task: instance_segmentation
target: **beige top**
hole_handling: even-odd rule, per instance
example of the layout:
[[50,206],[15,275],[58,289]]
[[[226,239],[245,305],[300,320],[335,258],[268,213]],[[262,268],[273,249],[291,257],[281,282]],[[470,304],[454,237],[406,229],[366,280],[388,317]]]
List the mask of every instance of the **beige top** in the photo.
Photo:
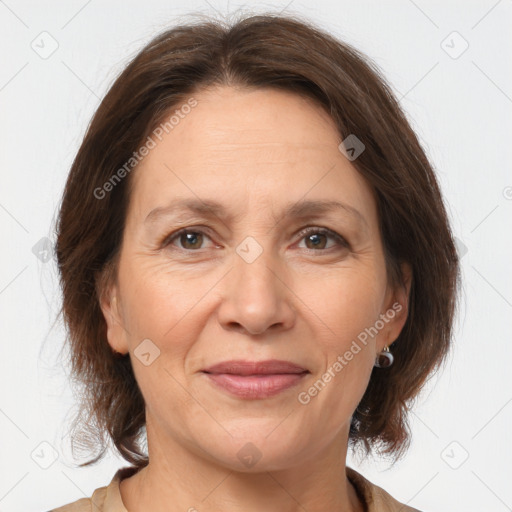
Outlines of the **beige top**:
[[[108,486],[101,487],[95,490],[91,498],[84,498],[64,506],[54,509],[49,512],[128,512],[122,501],[119,486],[121,480],[130,476],[136,472],[136,467],[125,467],[118,470],[111,481]],[[348,478],[356,490],[361,500],[365,504],[366,512],[421,512],[416,509],[407,506],[397,501],[385,491],[381,488],[373,484],[356,471],[348,467],[346,469]]]

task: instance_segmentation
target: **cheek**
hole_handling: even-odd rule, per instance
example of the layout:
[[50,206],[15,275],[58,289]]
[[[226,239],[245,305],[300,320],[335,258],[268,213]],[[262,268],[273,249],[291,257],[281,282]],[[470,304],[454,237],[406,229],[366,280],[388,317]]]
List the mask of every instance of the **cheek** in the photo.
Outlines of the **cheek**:
[[305,301],[312,310],[310,321],[318,326],[316,350],[322,353],[324,366],[311,387],[306,390],[305,402],[311,397],[311,402],[315,402],[326,424],[340,425],[346,417],[351,415],[365,391],[372,371],[375,358],[375,345],[376,337],[371,336],[371,329],[379,318],[385,292],[385,282],[377,266],[368,265],[363,272],[361,268],[350,268],[338,269],[330,275],[328,279],[317,279],[317,287],[313,288],[304,282],[303,295],[308,287],[312,291],[309,295],[309,300]]
[[377,267],[368,264],[364,269],[360,268],[341,268],[302,282],[297,282],[298,296],[307,298],[304,301],[315,315],[325,331],[325,336],[330,350],[341,350],[362,332],[374,324],[379,317],[385,293],[385,282]]
[[[195,277],[179,272],[168,271],[170,266],[135,258],[121,270],[119,276],[123,284],[123,315],[128,335],[133,369],[147,407],[155,411],[160,410],[162,402],[166,404],[166,410],[177,414],[185,404],[191,405],[190,396],[184,389],[186,379],[184,375],[185,363],[195,342],[199,339],[207,317],[204,309],[208,301],[207,291],[212,289],[219,278],[212,276]],[[154,343],[157,349],[149,345],[150,364],[146,365],[139,357],[142,340],[147,339]]]
[[196,322],[192,325],[188,320],[190,315],[217,281],[219,277],[206,275],[199,276],[181,271],[173,271],[167,263],[149,262],[145,259],[134,258],[130,264],[126,265],[124,275],[120,275],[120,279],[124,277],[123,302],[123,315],[127,323],[127,328],[132,338],[139,336],[162,341],[170,337],[178,343],[183,337],[172,335],[184,329],[185,323],[189,329],[201,326]]
[[353,413],[366,390],[375,360],[375,338],[367,334],[379,317],[383,290],[375,284],[378,277],[368,275],[364,278],[355,273],[346,273],[336,278],[325,282],[323,294],[315,293],[312,299],[316,300],[316,306],[311,308],[321,320],[316,319],[315,323],[318,327],[315,351],[322,353],[323,367],[310,381],[307,388],[301,389],[300,403],[305,405],[313,418],[324,426],[325,431],[334,432],[347,422]]

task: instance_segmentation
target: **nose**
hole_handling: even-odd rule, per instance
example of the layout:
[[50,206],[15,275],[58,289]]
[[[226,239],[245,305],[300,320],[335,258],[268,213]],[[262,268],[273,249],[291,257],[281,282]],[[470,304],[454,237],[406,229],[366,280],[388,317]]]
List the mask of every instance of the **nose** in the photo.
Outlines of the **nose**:
[[255,261],[249,263],[235,253],[234,258],[234,268],[225,276],[222,301],[218,310],[218,319],[224,329],[229,330],[234,330],[255,336],[263,334],[270,329],[274,332],[290,329],[294,325],[295,311],[292,305],[293,297],[293,292],[286,282],[285,269],[268,251],[264,251]]

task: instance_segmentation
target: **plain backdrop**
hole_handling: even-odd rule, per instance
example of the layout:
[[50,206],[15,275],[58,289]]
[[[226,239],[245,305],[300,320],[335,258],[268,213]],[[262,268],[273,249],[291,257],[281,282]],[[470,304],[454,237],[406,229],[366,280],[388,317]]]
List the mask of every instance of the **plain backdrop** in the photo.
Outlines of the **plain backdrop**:
[[59,308],[60,294],[51,245],[54,241],[53,222],[69,168],[95,108],[121,69],[152,36],[180,21],[191,11],[220,17],[234,11],[299,13],[361,50],[377,63],[391,84],[438,173],[462,257],[463,289],[453,352],[443,372],[431,380],[411,413],[412,445],[405,458],[395,465],[374,458],[363,463],[351,456],[347,462],[400,500],[425,512],[497,512],[512,510],[512,391],[511,380],[512,276],[512,175],[511,171],[512,99],[511,40],[512,0],[432,1],[421,0],[365,1],[330,0],[237,3],[220,1],[124,1],[74,0],[65,2],[1,0],[0,5],[0,174],[0,227],[3,241],[0,256],[0,432],[0,512],[41,512],[91,494],[95,488],[108,484],[116,469],[127,464],[114,454],[86,470],[77,468],[69,450],[69,424],[76,405],[67,376],[67,368],[57,355],[65,337],[61,324],[52,325]]

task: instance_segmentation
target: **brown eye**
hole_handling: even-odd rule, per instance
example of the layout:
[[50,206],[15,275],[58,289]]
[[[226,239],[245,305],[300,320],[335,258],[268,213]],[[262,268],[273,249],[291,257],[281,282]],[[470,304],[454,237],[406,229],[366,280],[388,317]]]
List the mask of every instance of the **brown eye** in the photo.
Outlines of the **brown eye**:
[[181,233],[178,239],[182,245],[182,248],[187,249],[196,249],[200,248],[203,238],[202,233],[194,232]]
[[[334,248],[348,248],[348,243],[340,235],[333,231],[323,228],[304,229],[300,234],[301,240],[305,240],[306,249],[317,251],[328,250]],[[335,242],[328,247],[329,240],[333,240]]]
[[[206,234],[199,230],[188,230],[184,229],[168,236],[162,243],[162,247],[173,246],[178,249],[195,251],[203,248],[203,243],[209,238]],[[174,243],[178,240],[178,244]]]
[[324,249],[327,242],[327,235],[320,233],[313,233],[305,237],[306,242],[306,246],[311,249]]

